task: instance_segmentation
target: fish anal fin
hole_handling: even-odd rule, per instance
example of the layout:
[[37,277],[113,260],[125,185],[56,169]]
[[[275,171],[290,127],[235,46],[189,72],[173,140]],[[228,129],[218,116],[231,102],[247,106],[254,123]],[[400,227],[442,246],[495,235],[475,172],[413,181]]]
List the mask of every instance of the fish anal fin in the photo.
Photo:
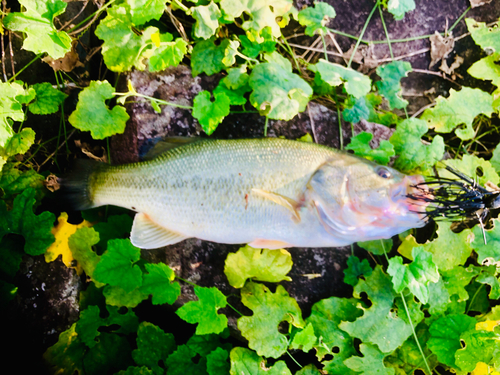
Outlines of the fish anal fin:
[[133,223],[130,239],[133,245],[143,249],[153,249],[177,243],[187,238],[186,236],[169,230],[160,226],[151,220],[147,214],[143,213],[139,213],[135,215]]
[[268,249],[273,250],[290,247],[294,246],[286,242],[278,240],[257,239],[248,244],[251,247],[259,249],[265,248]]
[[288,197],[278,194],[259,189],[253,188],[252,192],[260,196],[284,207],[288,209],[292,213],[292,217],[295,223],[301,222],[301,218],[298,209],[301,206],[298,202]]

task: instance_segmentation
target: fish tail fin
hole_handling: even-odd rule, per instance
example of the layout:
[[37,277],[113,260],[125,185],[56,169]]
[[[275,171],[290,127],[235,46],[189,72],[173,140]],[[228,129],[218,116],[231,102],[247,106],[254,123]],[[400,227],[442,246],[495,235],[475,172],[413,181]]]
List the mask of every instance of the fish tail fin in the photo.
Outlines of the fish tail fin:
[[78,211],[89,209],[98,206],[94,203],[91,190],[90,181],[91,175],[102,168],[104,164],[93,160],[83,159],[77,159],[74,164],[71,172],[59,179],[61,204],[65,210]]

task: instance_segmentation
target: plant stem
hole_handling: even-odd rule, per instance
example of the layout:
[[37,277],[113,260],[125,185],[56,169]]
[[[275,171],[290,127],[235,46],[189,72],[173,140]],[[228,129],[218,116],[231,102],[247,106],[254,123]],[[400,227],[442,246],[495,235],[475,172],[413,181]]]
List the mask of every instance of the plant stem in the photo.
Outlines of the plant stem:
[[369,15],[363,27],[358,40],[357,41],[354,48],[348,63],[347,67],[350,68],[355,55],[355,53],[360,43],[368,25],[375,11],[379,6],[380,0],[377,0],[376,4],[375,5]]
[[226,300],[227,306],[228,306],[241,316],[245,316],[233,306],[228,302]]
[[111,1],[104,5],[93,13],[87,17],[85,19],[69,30],[68,29],[67,33],[71,33],[74,29],[75,30],[90,19],[96,15],[103,12],[106,9],[112,5],[116,0],[111,0]]
[[43,53],[40,53],[32,60],[20,70],[7,81],[10,82],[12,81],[21,73],[33,63],[40,58]]
[[296,365],[300,367],[300,368],[304,368],[303,367],[291,354],[288,350],[288,348],[286,352]]
[[267,137],[267,133],[268,123],[269,118],[266,116],[265,120],[264,133],[264,137]]
[[469,6],[462,14],[454,23],[450,28],[448,31],[449,32],[451,32],[458,24],[468,12],[471,8],[471,6]]
[[[406,313],[412,332],[413,335],[416,342],[421,355],[424,361],[425,366],[429,374],[430,375],[432,375],[432,372],[430,368],[424,353],[417,336],[416,333],[410,314],[409,310],[407,306],[405,298],[403,292],[400,292],[400,296],[401,296]],[[388,263],[389,262],[389,258],[386,251],[384,241],[380,240],[382,248],[386,259]]]
[[324,57],[326,61],[328,61],[328,57],[326,43],[325,38],[323,34],[324,33],[320,33],[320,34],[322,41],[324,52]]
[[381,6],[379,5],[378,9],[379,9],[380,16],[381,20],[384,30],[386,36],[389,49],[392,61],[393,59],[394,61],[394,55],[392,49],[391,43],[388,31],[384,20],[383,13]]
[[282,43],[278,41],[279,45],[283,47],[282,48],[286,49],[288,52],[292,57],[296,66],[296,69],[300,71],[300,67],[297,59],[291,47],[286,39],[287,38],[282,38],[283,42],[284,43]]

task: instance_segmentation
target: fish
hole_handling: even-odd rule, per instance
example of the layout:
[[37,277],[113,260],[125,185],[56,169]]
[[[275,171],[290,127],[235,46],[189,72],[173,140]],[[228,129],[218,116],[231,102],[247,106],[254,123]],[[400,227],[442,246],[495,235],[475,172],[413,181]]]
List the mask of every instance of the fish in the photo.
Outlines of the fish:
[[159,248],[192,238],[227,244],[248,244],[252,247],[275,249],[291,247],[339,247],[362,241],[389,238],[409,229],[426,225],[426,214],[421,212],[424,202],[408,198],[423,188],[414,189],[425,180],[421,175],[410,176],[349,153],[318,144],[275,138],[224,140],[189,138],[167,138],[156,146],[144,161],[130,164],[114,165],[89,161],[61,180],[61,185],[77,210],[107,205],[120,206],[136,212],[130,236],[132,244],[143,249]]

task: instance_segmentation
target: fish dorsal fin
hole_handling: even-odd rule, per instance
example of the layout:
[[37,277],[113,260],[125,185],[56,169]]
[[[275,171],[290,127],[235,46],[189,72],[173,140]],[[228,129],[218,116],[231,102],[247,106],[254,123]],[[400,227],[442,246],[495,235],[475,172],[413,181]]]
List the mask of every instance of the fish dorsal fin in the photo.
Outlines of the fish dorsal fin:
[[167,151],[190,144],[197,142],[205,140],[199,137],[184,137],[178,136],[180,137],[168,137],[163,139],[159,141],[144,155],[143,160],[149,160],[153,159]]
[[134,219],[130,239],[133,245],[143,249],[153,249],[177,243],[187,238],[186,236],[169,230],[160,226],[152,221],[145,213],[137,213]]
[[282,206],[288,209],[292,214],[293,220],[298,223],[302,220],[298,211],[299,203],[292,199],[282,195],[270,192],[261,189],[257,189],[253,188],[252,192],[266,199],[273,201],[273,202]]

